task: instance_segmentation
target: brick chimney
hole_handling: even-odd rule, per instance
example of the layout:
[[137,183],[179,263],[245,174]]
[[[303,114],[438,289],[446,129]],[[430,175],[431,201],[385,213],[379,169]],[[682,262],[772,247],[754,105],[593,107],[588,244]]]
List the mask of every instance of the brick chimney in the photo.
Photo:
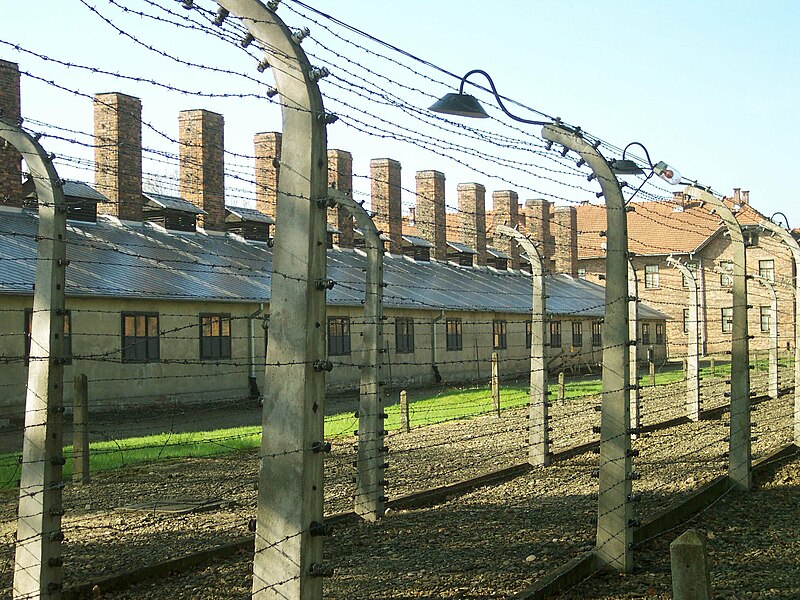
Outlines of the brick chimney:
[[[0,206],[23,207],[21,178],[21,156],[13,146],[0,142]],[[20,77],[18,65],[9,61],[0,60],[0,116],[13,122],[17,122],[21,114],[20,85]]]
[[749,191],[747,190],[742,190],[741,195],[741,201],[742,205],[749,205],[750,201],[749,196]]
[[274,219],[276,215],[276,206],[279,170],[279,164],[281,153],[282,134],[278,132],[257,133],[254,137],[255,160],[256,200],[256,209]]
[[[518,222],[518,194],[510,190],[501,190],[493,192],[492,196],[493,204],[493,227],[495,228],[499,225],[505,225],[514,229]],[[493,237],[493,245],[499,250],[508,254],[511,258],[509,267],[513,269],[519,269],[520,265],[520,253],[516,241],[504,236],[499,236],[495,233]]]
[[417,229],[421,237],[433,244],[433,253],[432,257],[439,261],[447,261],[447,253],[445,203],[445,177],[443,173],[434,170],[416,172],[416,206],[415,217]]
[[372,159],[370,163],[371,189],[371,205],[374,215],[373,219],[378,229],[388,234],[390,238],[389,251],[393,254],[402,255],[402,220],[401,197],[401,164],[396,160],[385,158],[383,159]]
[[95,94],[94,101],[95,148],[95,184],[98,191],[110,199],[112,203],[100,203],[97,207],[98,213],[116,216],[122,220],[141,221],[144,199],[142,195],[142,150],[141,105],[140,99],[120,93]]
[[198,216],[198,224],[207,230],[218,231],[225,231],[224,162],[224,120],[222,115],[205,110],[188,110],[179,112],[180,180],[180,195],[208,214]]
[[539,242],[538,248],[543,264],[543,268],[548,269],[552,260],[553,248],[551,241],[551,204],[548,200],[542,199],[530,199],[525,202],[526,212],[526,228],[527,232],[533,240]]
[[[352,156],[348,151],[333,149],[329,149],[327,153],[328,161],[328,186],[337,189],[352,198]],[[340,231],[339,238],[339,246],[343,248],[353,248],[354,225],[352,214],[344,207],[338,206],[328,209],[327,219],[329,224]]]
[[741,206],[741,188],[734,188],[733,191],[734,192],[733,196],[732,201],[735,206]]
[[552,225],[554,229],[555,244],[554,255],[554,268],[556,273],[565,273],[577,278],[578,262],[577,229],[577,208],[571,207],[556,207]]
[[485,187],[477,183],[462,183],[457,186],[459,209],[459,224],[461,232],[461,242],[475,250],[477,253],[475,265],[485,266],[487,262],[486,243]]

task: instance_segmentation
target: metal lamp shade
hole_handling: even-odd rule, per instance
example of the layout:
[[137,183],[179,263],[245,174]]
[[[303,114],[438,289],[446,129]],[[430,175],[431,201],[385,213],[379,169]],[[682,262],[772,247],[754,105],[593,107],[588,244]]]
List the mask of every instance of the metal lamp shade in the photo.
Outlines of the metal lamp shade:
[[610,161],[609,165],[613,173],[617,175],[638,175],[643,173],[643,171],[634,161],[627,159],[617,159]]
[[429,110],[440,113],[475,118],[488,118],[488,115],[475,97],[468,94],[452,93],[448,93],[431,106]]

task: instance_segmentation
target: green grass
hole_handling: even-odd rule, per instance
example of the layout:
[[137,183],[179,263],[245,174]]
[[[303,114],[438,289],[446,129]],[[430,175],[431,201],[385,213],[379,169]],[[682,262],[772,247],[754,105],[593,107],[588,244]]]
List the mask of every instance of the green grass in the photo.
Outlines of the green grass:
[[[224,453],[256,449],[260,446],[261,426],[251,426],[210,431],[179,433],[170,433],[108,441],[92,442],[90,449],[91,473],[164,460],[211,456]],[[491,413],[492,405],[489,386],[479,388],[453,389],[420,395],[409,399],[410,422],[414,428],[453,420],[473,418]],[[351,411],[325,417],[325,438],[349,436],[358,428],[358,419]],[[565,399],[600,394],[601,378],[597,375],[566,378]],[[18,453],[0,455],[0,490],[15,487],[20,474]],[[528,401],[529,390],[526,383],[520,382],[502,386],[501,402],[503,410],[524,406]],[[656,373],[656,385],[663,385],[683,380],[684,374],[679,368]],[[395,430],[400,428],[400,408],[397,404],[387,407],[386,430]],[[72,469],[72,446],[63,448],[67,462],[64,468],[64,478],[69,480]],[[730,374],[730,363],[721,363],[716,366],[716,377],[724,377]],[[557,383],[551,383],[549,387],[550,399],[557,399]],[[647,387],[650,383],[649,373],[640,376],[640,384]],[[710,367],[701,368],[701,377],[711,377]],[[764,360],[758,362],[759,369],[766,370],[768,363]],[[782,368],[789,363],[781,361]]]

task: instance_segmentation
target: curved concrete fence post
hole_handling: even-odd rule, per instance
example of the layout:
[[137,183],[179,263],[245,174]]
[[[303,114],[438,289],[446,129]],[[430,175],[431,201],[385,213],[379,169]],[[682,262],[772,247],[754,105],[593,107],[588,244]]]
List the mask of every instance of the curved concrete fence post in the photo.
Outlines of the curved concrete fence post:
[[681,273],[689,288],[688,299],[687,340],[687,357],[686,380],[687,388],[686,405],[687,417],[693,421],[698,421],[700,416],[699,353],[699,337],[698,333],[699,315],[698,288],[697,281],[693,272],[689,267],[670,255],[666,261]]
[[302,37],[293,33],[274,12],[277,2],[265,5],[257,0],[218,0],[219,6],[239,18],[249,33],[243,43],[254,41],[266,51],[263,65],[271,67],[282,111],[282,146],[278,184],[270,302],[270,339],[267,362],[252,593],[252,598],[317,599],[322,597],[322,577],[331,571],[323,563],[323,534],[328,531],[323,522],[323,455],[328,446],[324,441],[324,405],[325,373],[332,367],[326,356],[326,272],[327,170],[326,115],[313,70],[299,43]]
[[550,450],[547,387],[547,369],[544,351],[546,316],[546,290],[542,260],[537,248],[531,240],[519,231],[504,225],[496,225],[495,234],[516,240],[518,244],[526,253],[531,266],[532,297],[531,312],[530,386],[529,417],[529,463],[535,466],[545,466],[551,463],[552,455]]
[[794,308],[794,331],[795,337],[794,346],[794,444],[800,446],[800,245],[789,232],[771,221],[761,221],[759,226],[779,237],[783,243],[787,246],[791,253],[794,261],[795,269],[794,293],[795,297]]
[[367,257],[366,268],[364,316],[365,327],[363,345],[358,416],[358,450],[356,487],[354,509],[357,514],[367,521],[376,521],[384,516],[386,499],[385,492],[385,407],[383,403],[381,351],[383,346],[383,244],[376,226],[365,209],[350,197],[338,190],[329,187],[328,195],[335,202],[349,211],[363,234]]
[[50,157],[36,140],[17,125],[0,118],[0,137],[16,149],[25,160],[34,182],[38,201],[39,223],[26,399],[13,585],[13,598],[59,598],[62,586],[61,543],[64,537],[61,528],[62,503],[63,427],[63,388],[64,354],[63,350],[65,273],[68,262],[66,256],[66,205],[61,182]]
[[639,388],[638,371],[638,284],[636,271],[630,258],[627,262],[628,272],[628,288],[629,300],[628,304],[629,336],[631,343],[629,350],[630,371],[629,375],[630,385],[630,427],[632,439],[637,439],[639,430],[641,426],[641,400]]
[[733,270],[732,275],[733,287],[731,362],[730,417],[729,455],[729,478],[734,486],[741,489],[750,489],[752,482],[751,455],[750,381],[749,376],[749,349],[747,307],[746,255],[743,235],[739,224],[732,212],[722,200],[706,189],[695,185],[685,187],[684,193],[690,196],[710,204],[722,220],[728,231],[733,249]]
[[631,495],[630,366],[628,349],[636,341],[630,339],[628,316],[628,244],[626,208],[620,185],[606,160],[598,150],[599,144],[587,141],[581,132],[558,123],[543,126],[543,137],[578,153],[589,166],[600,184],[606,204],[607,230],[606,274],[601,417],[601,441],[599,475],[597,541],[595,552],[601,565],[621,571],[631,571],[633,564],[632,544],[633,538]]

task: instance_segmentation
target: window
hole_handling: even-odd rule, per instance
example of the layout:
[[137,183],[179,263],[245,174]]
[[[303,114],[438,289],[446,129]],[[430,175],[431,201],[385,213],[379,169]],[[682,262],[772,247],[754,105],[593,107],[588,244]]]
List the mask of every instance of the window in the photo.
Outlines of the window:
[[507,322],[504,320],[493,320],[493,350],[507,349]]
[[659,287],[659,265],[645,265],[645,288],[650,289]]
[[561,325],[561,321],[550,321],[550,346],[554,348],[559,348],[562,346]]
[[719,262],[720,276],[720,285],[723,287],[731,287],[733,282],[732,279],[733,265],[732,261],[725,260]]
[[463,348],[462,320],[455,318],[446,320],[446,351],[461,351]]
[[689,322],[690,316],[689,318],[690,310],[688,309],[683,309],[683,331],[684,333],[688,333],[689,329]]
[[583,344],[582,335],[582,322],[578,321],[574,321],[572,324],[572,346],[577,348],[581,348]]
[[774,274],[774,260],[770,259],[765,260],[759,260],[759,274],[762,278],[767,280],[771,282],[775,282]]
[[594,321],[592,324],[592,346],[597,347],[602,346],[602,321]]
[[[63,356],[66,364],[70,364],[72,357],[71,322],[71,311],[65,309],[64,314],[64,328],[62,342]],[[24,309],[24,316],[25,350],[25,364],[29,364],[32,333],[33,309]]]
[[[696,264],[698,263],[690,262],[686,264],[686,268],[687,267],[694,277],[696,277],[697,269],[698,265]],[[686,288],[690,287],[691,283],[690,279],[683,275],[682,276],[682,287]]]
[[414,353],[414,323],[413,318],[395,318],[395,325],[396,349],[397,354],[406,353]]
[[154,362],[159,360],[160,348],[159,317],[157,313],[122,313],[122,346],[121,350],[123,362]]
[[760,328],[761,332],[770,332],[771,328],[771,306],[766,305],[764,306],[760,306]]
[[328,356],[337,356],[350,355],[351,349],[350,321],[349,317],[328,317],[327,326]]
[[532,322],[529,320],[525,320],[525,338],[526,348],[529,349],[532,347]]
[[577,274],[578,278],[582,279],[586,279],[586,269],[581,267],[580,266],[577,270]]
[[721,308],[722,328],[722,333],[732,333],[733,327],[733,307],[727,308]]
[[643,345],[650,345],[650,324],[646,323],[642,323],[641,328],[641,340]]
[[664,345],[664,325],[659,323],[655,324],[655,341],[656,345]]
[[231,358],[231,320],[229,314],[200,314],[200,360]]

